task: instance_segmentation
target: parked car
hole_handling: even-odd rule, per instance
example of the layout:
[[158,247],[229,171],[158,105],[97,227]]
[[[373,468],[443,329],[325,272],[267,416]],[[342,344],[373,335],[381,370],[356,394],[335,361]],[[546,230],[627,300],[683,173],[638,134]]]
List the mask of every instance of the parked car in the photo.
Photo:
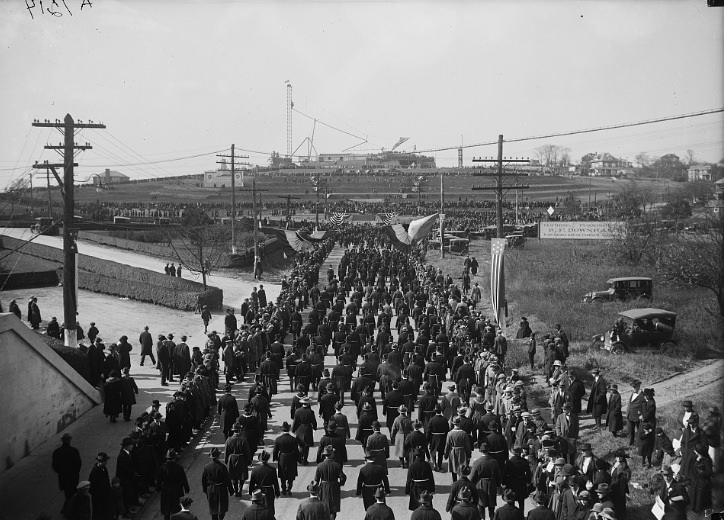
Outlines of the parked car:
[[506,235],[507,245],[509,247],[523,247],[526,239],[523,233],[511,233]]
[[593,291],[585,294],[583,298],[584,303],[594,302],[599,303],[618,300],[626,300],[640,298],[648,300],[652,300],[653,294],[653,282],[651,278],[643,277],[623,277],[607,279],[608,289],[603,291]]
[[677,314],[668,310],[652,308],[642,308],[638,309],[632,309],[619,313],[619,317],[612,327],[607,333],[593,337],[592,347],[606,350],[614,354],[621,354],[625,352],[633,352],[643,349],[652,350],[667,354],[672,353],[676,347],[674,336]]

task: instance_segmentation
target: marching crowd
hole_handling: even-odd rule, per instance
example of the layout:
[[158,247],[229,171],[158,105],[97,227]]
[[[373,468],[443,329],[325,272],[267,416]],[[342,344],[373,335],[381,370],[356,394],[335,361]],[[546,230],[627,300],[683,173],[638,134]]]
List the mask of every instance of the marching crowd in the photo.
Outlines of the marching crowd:
[[[661,504],[663,518],[684,520],[689,509],[699,514],[711,507],[713,471],[718,453],[722,418],[714,407],[705,420],[685,401],[679,436],[658,427],[654,391],[635,382],[626,407],[616,385],[609,385],[598,369],[592,370],[593,386],[588,393],[578,371],[567,368],[568,338],[560,324],[548,333],[534,333],[524,317],[516,338],[527,347],[532,370],[536,370],[537,341],[542,341],[543,361],[541,368],[550,387],[550,413],[530,407],[529,384],[507,360],[508,339],[478,306],[479,299],[463,292],[447,275],[425,263],[423,251],[403,252],[390,248],[386,236],[375,228],[349,226],[335,237],[345,251],[336,271],[330,264],[326,280],[318,280],[321,266],[335,243],[330,239],[298,256],[275,304],[255,291],[245,303],[240,320],[228,310],[223,335],[211,330],[203,348],[174,343],[172,334],[161,335],[154,346],[147,327],[139,339],[143,350],[160,369],[162,385],[179,377],[180,387],[162,413],[160,403],[134,420],[134,427],[122,443],[115,480],[111,481],[105,466],[108,455],[100,453],[87,481],[78,482],[78,473],[62,471],[73,464],[53,462],[67,496],[66,515],[69,519],[109,520],[135,511],[154,490],[160,493],[162,516],[175,520],[192,520],[189,482],[176,458],[216,414],[226,441],[223,450],[212,448],[201,482],[212,520],[225,518],[231,497],[249,496],[252,504],[241,513],[242,520],[274,520],[276,499],[291,495],[300,465],[317,464],[313,481],[306,486],[310,497],[299,503],[296,520],[333,520],[341,511],[341,490],[347,483],[348,446],[353,439],[363,447],[365,462],[352,486],[366,512],[365,520],[436,520],[444,513],[454,520],[522,520],[525,500],[531,496],[537,505],[526,515],[529,520],[626,520],[631,473],[628,461],[636,450],[643,464],[662,467],[650,487]],[[127,365],[106,360],[97,373],[106,394],[107,416],[132,421],[131,409],[122,407],[134,391]],[[612,453],[597,453],[593,445],[579,442],[579,417],[590,413],[596,427],[628,441]],[[278,436],[269,445],[264,442],[283,371],[294,396]],[[387,507],[390,468],[406,469],[405,493],[409,496],[409,517]],[[446,503],[433,505],[433,495],[447,472],[452,485]],[[235,382],[253,381],[246,396],[235,395]],[[325,369],[325,357],[334,355],[334,367]],[[321,440],[315,442],[314,432],[323,429]],[[471,259],[467,257],[463,269],[469,272]],[[345,409],[357,418],[356,428]],[[499,494],[504,504],[496,508]],[[72,448],[67,437],[63,448]]]

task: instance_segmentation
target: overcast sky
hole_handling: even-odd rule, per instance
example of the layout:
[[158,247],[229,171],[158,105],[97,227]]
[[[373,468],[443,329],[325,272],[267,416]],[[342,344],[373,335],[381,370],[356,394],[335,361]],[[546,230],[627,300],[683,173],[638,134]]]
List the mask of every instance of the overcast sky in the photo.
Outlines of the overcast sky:
[[[58,160],[56,154],[41,147],[63,140],[57,131],[31,127],[33,119],[62,119],[67,112],[77,119],[106,123],[107,130],[84,130],[77,139],[95,147],[79,155],[78,179],[109,167],[135,177],[198,173],[217,167],[214,153],[235,146],[251,151],[249,162],[264,165],[271,151],[286,152],[286,80],[294,86],[293,147],[306,156],[315,118],[314,147],[320,153],[390,149],[401,136],[411,138],[400,150],[425,150],[496,141],[499,133],[511,139],[639,121],[724,107],[723,40],[724,8],[706,8],[706,1],[567,1],[327,2],[127,1],[93,0],[81,10],[82,0],[64,0],[72,16],[58,0],[60,16],[41,13],[39,0],[30,15],[24,0],[3,0],[0,11],[0,188],[25,173],[35,160]],[[697,160],[716,162],[724,157],[724,117],[722,113],[635,128],[506,144],[505,155],[535,156],[535,148],[547,143],[568,147],[576,163],[587,152],[607,152],[633,160],[640,151],[656,156],[693,150]],[[457,150],[434,152],[439,166],[457,165]],[[496,146],[465,149],[465,159],[496,154]]]

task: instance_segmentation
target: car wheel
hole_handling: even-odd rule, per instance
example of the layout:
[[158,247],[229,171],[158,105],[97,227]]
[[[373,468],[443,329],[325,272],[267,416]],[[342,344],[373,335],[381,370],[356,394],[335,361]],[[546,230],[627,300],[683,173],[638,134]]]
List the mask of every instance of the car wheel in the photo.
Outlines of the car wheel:
[[665,355],[671,355],[675,353],[677,345],[673,342],[672,341],[668,341],[663,343],[661,347],[660,352]]
[[623,354],[625,352],[625,348],[623,344],[624,343],[618,342],[612,346],[611,351],[612,354],[617,355]]

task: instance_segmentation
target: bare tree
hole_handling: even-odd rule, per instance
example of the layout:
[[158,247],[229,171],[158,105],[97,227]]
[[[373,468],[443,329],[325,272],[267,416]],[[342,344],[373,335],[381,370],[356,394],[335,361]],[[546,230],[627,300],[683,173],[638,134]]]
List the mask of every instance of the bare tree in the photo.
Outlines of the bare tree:
[[724,321],[724,217],[709,215],[704,232],[678,238],[667,243],[657,257],[657,268],[664,276],[673,281],[706,289],[712,292],[716,298],[718,306],[718,312],[707,308],[710,313],[718,315]]
[[686,156],[687,166],[692,166],[695,162],[695,154],[694,150],[688,149],[686,151]]
[[650,159],[647,153],[645,152],[641,152],[635,156],[635,161],[639,166],[641,168],[645,168],[649,166],[650,164]]
[[214,224],[211,218],[200,208],[189,206],[184,212],[181,229],[171,237],[171,244],[178,261],[187,269],[192,272],[201,274],[203,286],[207,289],[207,277],[226,262],[228,253],[230,249],[230,229],[222,225]]

